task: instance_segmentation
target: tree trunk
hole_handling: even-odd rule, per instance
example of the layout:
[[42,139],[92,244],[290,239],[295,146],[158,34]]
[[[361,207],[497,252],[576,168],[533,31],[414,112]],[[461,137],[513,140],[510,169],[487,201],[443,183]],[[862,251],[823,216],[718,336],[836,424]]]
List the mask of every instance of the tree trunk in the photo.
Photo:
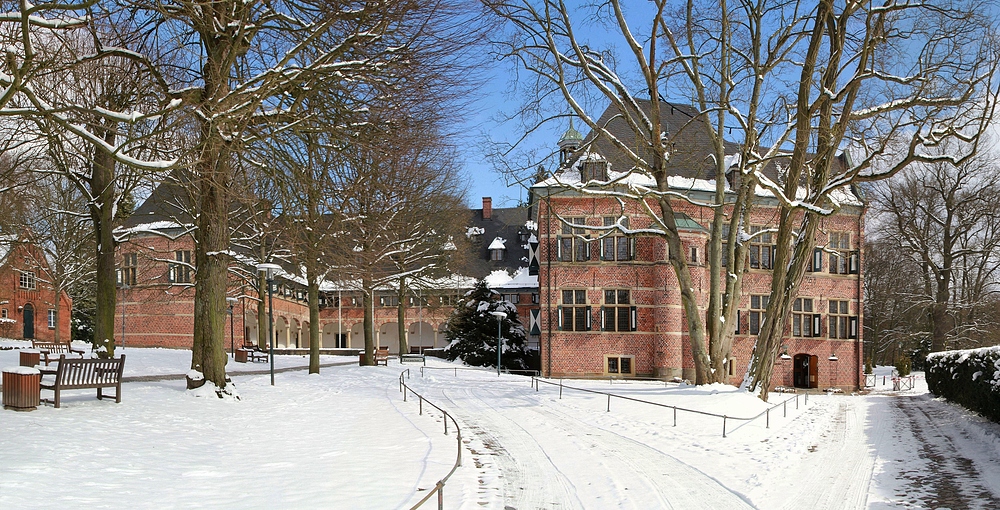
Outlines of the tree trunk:
[[316,374],[320,373],[320,364],[319,351],[320,345],[319,323],[320,319],[319,314],[319,287],[315,270],[307,268],[308,303],[309,309],[309,348],[310,352],[309,363],[309,374]]
[[[115,346],[114,325],[116,306],[115,244],[113,235],[116,192],[115,177],[115,163],[112,157],[102,150],[95,149],[92,166],[92,176],[90,182],[90,193],[96,198],[95,203],[91,205],[91,217],[94,225],[96,238],[96,282],[94,328],[94,342],[98,349],[103,347],[108,357],[114,357]],[[116,138],[110,130],[103,138],[113,147]]]
[[364,365],[368,366],[373,365],[374,345],[374,314],[373,310],[374,302],[374,290],[369,279],[363,282],[364,288],[363,295],[364,317],[364,327],[365,359]]

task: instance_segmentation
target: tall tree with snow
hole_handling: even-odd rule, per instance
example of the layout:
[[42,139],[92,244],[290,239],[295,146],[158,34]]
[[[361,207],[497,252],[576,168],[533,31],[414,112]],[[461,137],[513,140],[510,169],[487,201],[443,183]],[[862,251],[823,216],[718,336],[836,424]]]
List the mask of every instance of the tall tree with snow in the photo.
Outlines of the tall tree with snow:
[[[446,336],[449,343],[445,350],[449,360],[460,359],[468,365],[477,366],[497,366],[498,355],[497,351],[498,345],[502,345],[501,368],[516,370],[529,369],[529,352],[526,348],[526,333],[518,317],[516,307],[510,303],[498,299],[499,295],[488,288],[483,279],[460,300],[448,322]],[[504,313],[505,317],[499,317],[493,313]]]

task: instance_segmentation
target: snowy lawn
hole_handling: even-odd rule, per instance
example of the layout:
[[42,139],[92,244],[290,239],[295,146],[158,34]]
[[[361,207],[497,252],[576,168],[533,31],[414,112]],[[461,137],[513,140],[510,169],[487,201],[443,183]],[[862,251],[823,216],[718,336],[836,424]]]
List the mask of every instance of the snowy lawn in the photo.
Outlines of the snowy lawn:
[[[455,462],[455,434],[443,435],[442,416],[426,406],[419,416],[417,398],[404,403],[398,389],[398,374],[409,367],[409,386],[456,416],[464,431],[463,464],[445,487],[445,508],[802,508],[991,508],[1000,488],[1000,428],[948,404],[930,399],[920,378],[913,392],[890,392],[891,380],[868,396],[814,395],[773,410],[768,429],[764,417],[750,422],[727,420],[727,438],[722,437],[722,418],[680,411],[674,428],[672,409],[612,397],[610,413],[606,396],[572,390],[542,383],[536,392],[528,378],[473,370],[452,370],[456,365],[429,359],[427,371],[391,359],[389,367],[356,367],[356,357],[328,357],[323,363],[344,363],[311,376],[302,371],[279,373],[273,388],[267,375],[239,375],[238,370],[266,370],[266,364],[229,364],[241,401],[193,397],[181,380],[125,383],[122,404],[96,400],[94,390],[66,391],[61,410],[44,405],[34,412],[0,411],[0,508],[410,508]],[[755,416],[767,407],[758,398],[723,385],[698,388],[669,383],[604,381],[565,381],[566,385],[735,417]],[[127,348],[126,376],[181,374],[189,369],[189,351]],[[278,356],[276,367],[306,366],[307,358]],[[18,365],[17,350],[0,351],[0,367]],[[969,475],[963,462],[948,464],[948,452],[973,464],[981,476]],[[920,414],[938,414],[923,430],[913,428]],[[774,393],[772,405],[792,396]],[[952,501],[942,498],[947,489],[956,492]],[[941,486],[943,477],[957,487]]]

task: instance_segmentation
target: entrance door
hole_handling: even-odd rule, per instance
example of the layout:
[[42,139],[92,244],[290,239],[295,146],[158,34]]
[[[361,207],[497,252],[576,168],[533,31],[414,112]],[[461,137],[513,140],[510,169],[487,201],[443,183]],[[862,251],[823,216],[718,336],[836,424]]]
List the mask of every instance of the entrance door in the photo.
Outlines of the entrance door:
[[810,356],[807,354],[796,354],[793,359],[793,385],[797,388],[809,388],[810,363],[809,360]]
[[23,339],[34,339],[34,321],[33,308],[31,304],[25,304],[23,310]]

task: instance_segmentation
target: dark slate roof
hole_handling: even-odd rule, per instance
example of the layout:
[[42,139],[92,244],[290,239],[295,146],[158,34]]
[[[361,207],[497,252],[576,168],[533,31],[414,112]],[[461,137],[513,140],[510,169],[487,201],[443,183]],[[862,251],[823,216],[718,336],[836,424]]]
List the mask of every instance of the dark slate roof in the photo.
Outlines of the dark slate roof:
[[149,197],[123,222],[122,228],[133,228],[140,225],[164,221],[172,221],[184,224],[189,224],[193,221],[190,214],[191,197],[189,191],[181,181],[181,174],[178,170],[171,174],[153,190]]
[[[483,219],[483,209],[474,209],[470,211],[468,227],[480,228],[484,230],[477,239],[473,238],[469,244],[471,253],[465,258],[463,266],[455,271],[461,274],[481,279],[496,270],[503,269],[512,274],[516,269],[528,266],[529,251],[526,242],[520,242],[519,234],[525,233],[529,236],[537,232],[528,229],[525,224],[534,219],[529,217],[529,206],[508,208],[492,208],[491,219]],[[498,237],[503,239],[506,250],[504,261],[490,261],[489,245]]]

